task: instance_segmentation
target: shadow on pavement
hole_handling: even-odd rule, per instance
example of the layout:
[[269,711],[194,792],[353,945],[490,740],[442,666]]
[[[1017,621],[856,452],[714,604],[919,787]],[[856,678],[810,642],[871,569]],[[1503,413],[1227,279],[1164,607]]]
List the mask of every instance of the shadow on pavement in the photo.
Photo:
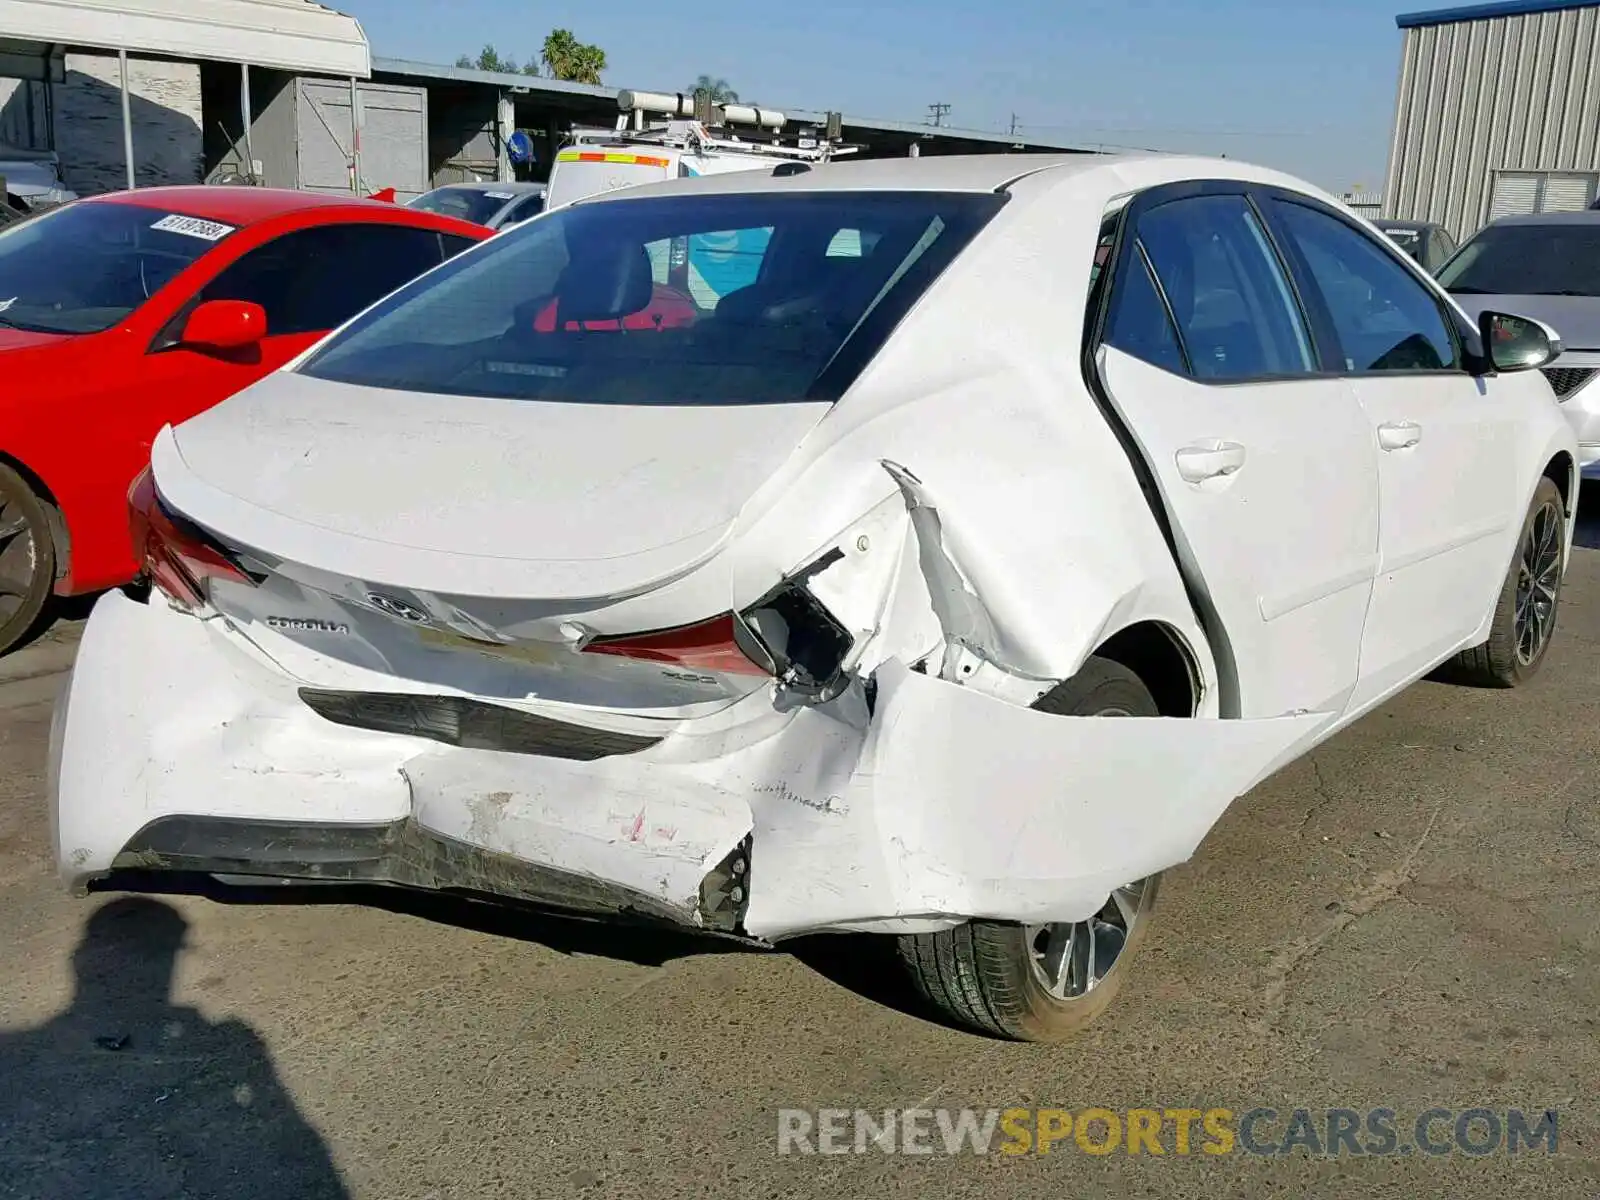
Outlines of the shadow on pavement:
[[646,966],[660,966],[677,959],[714,954],[762,952],[760,947],[712,935],[699,935],[670,926],[560,915],[502,900],[479,900],[463,895],[372,884],[294,884],[247,886],[220,882],[210,877],[164,872],[119,872],[106,890],[201,896],[218,903],[248,905],[351,905],[377,909],[466,930],[538,944],[561,954],[608,958]]
[[236,1020],[210,1022],[195,1009],[171,1003],[173,968],[186,940],[187,922],[173,907],[154,899],[136,897],[112,900],[90,916],[73,958],[76,989],[70,1008],[38,1028],[0,1035],[0,1193],[30,1200],[219,1197],[231,1200],[335,1200],[348,1196],[326,1147],[279,1082],[264,1044],[250,1027]]

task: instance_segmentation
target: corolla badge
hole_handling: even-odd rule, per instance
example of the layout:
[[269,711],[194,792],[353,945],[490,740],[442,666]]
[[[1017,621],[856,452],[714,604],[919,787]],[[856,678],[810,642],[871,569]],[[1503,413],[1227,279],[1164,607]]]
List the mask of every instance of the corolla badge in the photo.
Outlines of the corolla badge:
[[431,619],[427,613],[401,599],[381,593],[371,592],[366,597],[368,604],[386,614],[398,619],[414,623],[425,624],[430,623]]

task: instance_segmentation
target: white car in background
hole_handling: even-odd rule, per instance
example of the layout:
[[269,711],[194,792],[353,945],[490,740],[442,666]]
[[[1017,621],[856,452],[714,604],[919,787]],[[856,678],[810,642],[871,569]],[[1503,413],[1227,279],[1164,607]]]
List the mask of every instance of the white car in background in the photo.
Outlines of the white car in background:
[[[1442,663],[1479,684],[1522,684],[1548,652],[1577,498],[1576,443],[1536,371],[1556,349],[1540,324],[1486,312],[1480,330],[1398,249],[1306,183],[1228,160],[1085,156],[874,160],[807,172],[748,172],[598,195],[550,213],[408,284],[290,367],[159,438],[132,513],[154,592],[104,597],[90,620],[52,738],[57,850],[68,883],[114,889],[124,871],[357,880],[461,891],[575,912],[660,921],[763,944],[820,931],[897,933],[913,979],[951,1017],[1000,1036],[1048,1041],[1075,1031],[1106,1007],[1146,926],[1161,871],[1187,860],[1232,799]],[[738,259],[687,287],[687,263],[707,237]]]

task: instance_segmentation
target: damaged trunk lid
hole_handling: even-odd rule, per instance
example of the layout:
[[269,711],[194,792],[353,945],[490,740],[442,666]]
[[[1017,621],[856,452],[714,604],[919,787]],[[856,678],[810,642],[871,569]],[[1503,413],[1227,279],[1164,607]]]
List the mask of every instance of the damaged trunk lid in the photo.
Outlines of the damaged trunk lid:
[[[771,678],[730,649],[732,630],[715,625],[733,601],[728,569],[712,563],[746,501],[780,467],[828,406],[811,404],[644,408],[456,397],[443,407],[435,396],[343,385],[282,373],[159,438],[152,455],[162,506],[239,570],[211,573],[205,598],[232,624],[303,680],[330,685],[352,677],[337,664],[485,697],[548,700],[608,709],[658,711],[729,702]],[[670,631],[666,639],[618,654],[589,619],[628,599],[660,592],[698,570],[702,576],[675,604],[657,605],[644,634]]]

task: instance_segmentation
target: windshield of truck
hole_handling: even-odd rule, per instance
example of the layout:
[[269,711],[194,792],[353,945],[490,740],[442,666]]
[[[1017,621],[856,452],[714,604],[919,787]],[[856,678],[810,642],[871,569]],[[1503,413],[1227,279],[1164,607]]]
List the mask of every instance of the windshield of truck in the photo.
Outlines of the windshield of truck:
[[585,203],[560,210],[503,235],[389,297],[332,339],[299,369],[316,378],[382,388],[561,402],[629,405],[777,403],[837,397],[913,303],[1005,201],[995,194],[851,192],[757,193],[693,194]]

